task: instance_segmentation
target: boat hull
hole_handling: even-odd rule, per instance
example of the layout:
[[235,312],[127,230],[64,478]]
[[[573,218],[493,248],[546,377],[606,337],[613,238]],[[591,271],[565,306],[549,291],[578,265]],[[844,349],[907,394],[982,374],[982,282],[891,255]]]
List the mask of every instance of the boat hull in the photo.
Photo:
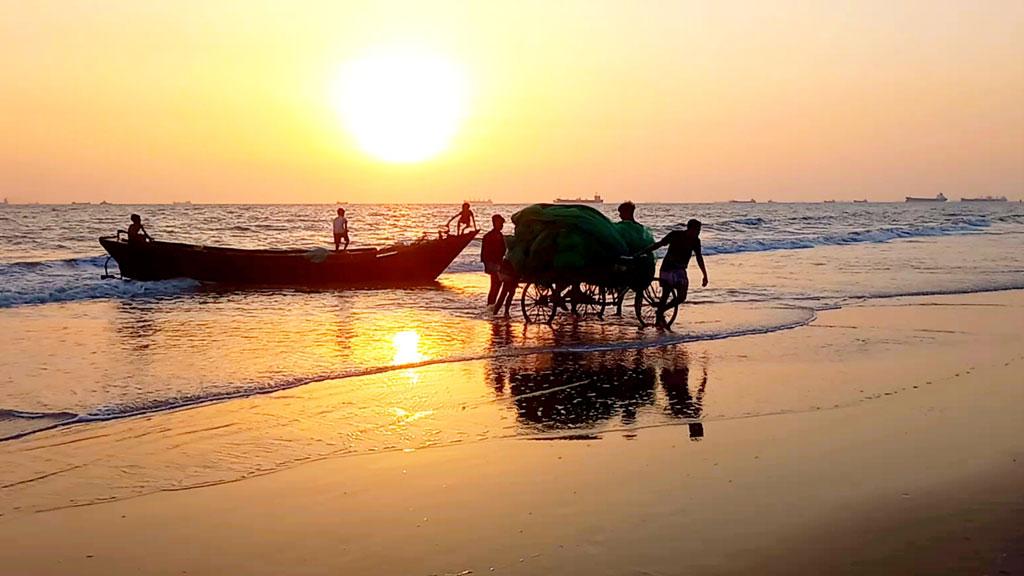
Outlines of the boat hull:
[[238,285],[317,286],[379,285],[421,284],[433,281],[442,273],[478,233],[473,232],[383,249],[364,249],[336,252],[323,249],[305,250],[253,250],[202,246],[157,241],[151,242],[131,243],[112,237],[99,238],[100,243],[118,264],[122,277],[145,281],[188,278],[200,281]]

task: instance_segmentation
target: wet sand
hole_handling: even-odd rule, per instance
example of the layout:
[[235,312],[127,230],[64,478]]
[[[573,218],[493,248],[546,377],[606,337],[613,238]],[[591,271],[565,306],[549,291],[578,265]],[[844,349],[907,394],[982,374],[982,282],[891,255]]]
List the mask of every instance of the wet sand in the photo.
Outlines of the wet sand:
[[[44,492],[7,490],[8,505],[0,519],[0,566],[10,574],[473,574],[712,574],[781,573],[948,574],[1019,573],[1024,567],[1024,376],[1024,292],[875,300],[821,313],[811,325],[784,332],[687,345],[679,352],[693,358],[712,358],[702,377],[715,385],[698,412],[687,416],[695,401],[649,405],[685,407],[674,421],[641,425],[619,413],[602,421],[562,424],[541,406],[517,404],[518,415],[543,433],[454,442],[432,448],[320,459],[241,481],[148,494],[106,503],[39,511],[56,494],[69,501],[90,501],[87,471],[168,430],[171,417],[219,438],[216,423],[288,408],[289,403],[319,401],[316,393],[234,401],[174,413],[103,424],[72,438],[81,466],[49,477]],[[486,368],[441,367],[418,372],[418,386],[453,378],[478,379],[481,387],[494,385]],[[28,439],[36,457],[69,441],[68,432],[53,431]],[[16,465],[27,454],[8,447],[4,465]],[[701,388],[692,362],[686,395]],[[172,453],[177,439],[161,445]],[[166,457],[152,450],[150,462]]]

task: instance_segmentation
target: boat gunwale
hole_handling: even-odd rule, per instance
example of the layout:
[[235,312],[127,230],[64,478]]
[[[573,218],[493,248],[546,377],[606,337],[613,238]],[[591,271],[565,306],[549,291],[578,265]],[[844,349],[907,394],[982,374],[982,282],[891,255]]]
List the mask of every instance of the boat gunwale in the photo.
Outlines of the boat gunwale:
[[[171,242],[159,240],[149,241],[147,245],[187,251],[208,253],[213,252],[228,255],[278,257],[301,257],[305,258],[321,249],[331,256],[366,256],[389,255],[423,247],[477,233],[477,230],[460,235],[452,235],[442,238],[422,240],[406,245],[394,245],[381,248],[371,247],[350,249],[342,251],[336,251],[329,248],[317,247],[304,249],[298,248],[244,248],[202,245],[179,242]],[[106,243],[123,246],[128,246],[129,242],[116,236],[102,236],[98,239],[102,245]]]

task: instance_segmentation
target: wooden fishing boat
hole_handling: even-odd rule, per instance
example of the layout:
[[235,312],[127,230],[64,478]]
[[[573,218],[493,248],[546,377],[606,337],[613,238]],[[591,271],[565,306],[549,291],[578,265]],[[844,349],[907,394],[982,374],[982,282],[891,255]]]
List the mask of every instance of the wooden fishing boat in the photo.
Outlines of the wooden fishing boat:
[[199,281],[241,285],[318,286],[422,284],[435,280],[465,248],[477,234],[475,230],[459,235],[440,234],[435,238],[425,237],[417,242],[380,249],[370,248],[336,252],[328,249],[244,249],[206,246],[161,241],[129,242],[119,235],[99,238],[99,242],[117,263],[122,277],[138,280],[160,280],[176,278],[191,278]]

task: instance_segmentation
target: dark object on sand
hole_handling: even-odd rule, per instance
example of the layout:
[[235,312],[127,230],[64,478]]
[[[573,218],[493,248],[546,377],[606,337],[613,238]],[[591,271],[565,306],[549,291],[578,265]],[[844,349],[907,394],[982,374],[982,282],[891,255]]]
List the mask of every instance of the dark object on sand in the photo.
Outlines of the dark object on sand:
[[291,249],[245,249],[213,247],[158,241],[131,243],[122,240],[120,236],[100,237],[99,242],[118,264],[122,277],[140,280],[161,280],[175,278],[189,278],[201,281],[241,285],[319,286],[370,285],[399,285],[431,282],[441,274],[478,233],[474,230],[460,235],[440,235],[436,238],[424,238],[408,245],[398,245],[381,249],[369,248],[335,252],[320,248],[311,250]]

